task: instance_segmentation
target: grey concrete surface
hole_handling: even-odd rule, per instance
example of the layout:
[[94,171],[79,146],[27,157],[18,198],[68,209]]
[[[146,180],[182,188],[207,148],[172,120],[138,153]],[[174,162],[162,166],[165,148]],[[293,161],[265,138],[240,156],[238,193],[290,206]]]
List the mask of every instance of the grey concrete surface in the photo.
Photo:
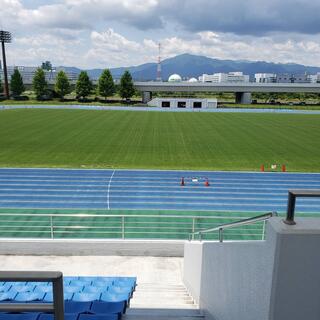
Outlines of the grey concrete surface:
[[184,247],[184,241],[172,240],[95,240],[79,239],[75,240],[57,239],[53,240],[49,239],[1,239],[0,244],[0,255],[46,255],[69,256],[77,255],[90,256],[136,256],[175,257],[183,257]]
[[182,285],[182,270],[183,258],[149,257],[132,257],[110,256],[28,256],[2,255],[0,258],[0,270],[4,270],[20,271],[24,270],[29,271],[62,271],[65,276],[134,276],[138,277],[138,284],[145,284],[154,283],[166,285]]

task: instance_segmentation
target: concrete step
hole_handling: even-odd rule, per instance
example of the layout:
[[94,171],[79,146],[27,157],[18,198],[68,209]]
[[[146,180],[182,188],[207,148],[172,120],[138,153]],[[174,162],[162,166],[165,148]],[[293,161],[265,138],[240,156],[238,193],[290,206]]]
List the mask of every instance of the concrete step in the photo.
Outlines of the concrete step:
[[129,320],[171,320],[175,319],[176,320],[200,320],[204,319],[204,316],[200,314],[199,310],[191,309],[179,309],[171,308],[173,309],[155,308],[135,308],[131,309],[128,309],[127,314],[122,319]]

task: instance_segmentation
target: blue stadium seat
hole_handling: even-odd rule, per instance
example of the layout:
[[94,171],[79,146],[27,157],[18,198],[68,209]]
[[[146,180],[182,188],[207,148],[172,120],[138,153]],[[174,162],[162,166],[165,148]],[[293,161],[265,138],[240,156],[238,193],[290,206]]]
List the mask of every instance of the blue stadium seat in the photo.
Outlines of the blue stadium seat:
[[117,314],[121,315],[121,314],[125,313],[126,309],[126,303],[125,301],[115,302],[110,302],[94,301],[91,306],[91,312],[100,314],[107,313]]
[[[49,292],[45,294],[43,301],[46,302],[52,302],[53,300],[53,293],[51,292]],[[64,292],[64,300],[67,301],[72,299],[73,295],[73,293],[68,293]]]
[[101,293],[75,293],[73,296],[72,301],[87,302],[91,301],[91,302],[96,300],[100,300]]
[[39,313],[0,313],[0,320],[37,320],[39,316]]
[[[54,320],[53,314],[47,314],[43,313],[42,315],[41,313],[38,319],[39,320]],[[78,315],[77,313],[75,314],[71,314],[65,313],[64,320],[76,320],[78,319]]]
[[53,292],[53,290],[52,286],[48,285],[39,285],[35,287],[34,292],[41,292],[45,293],[49,292]]
[[85,286],[83,290],[83,293],[100,293],[107,292],[108,290],[108,285],[107,287],[91,286]]
[[80,286],[84,287],[86,285],[91,285],[92,281],[90,280],[86,281],[84,280],[73,280],[71,281],[70,282],[70,286]]
[[77,276],[66,276],[68,277],[64,277],[64,281],[71,283],[70,282],[70,281],[79,280],[79,277]]
[[2,283],[4,284],[0,286],[0,292],[7,292],[11,289],[12,285],[8,283]]
[[75,293],[82,292],[84,287],[84,286],[68,285],[69,286],[64,286],[64,292],[67,293]]
[[17,294],[16,292],[8,292],[4,293],[0,293],[0,302],[9,301],[14,300],[14,299]]
[[129,298],[132,294],[132,288],[130,287],[121,287],[111,286],[113,287],[109,287],[108,292],[112,294],[119,294],[123,295],[127,294]]
[[103,302],[120,302],[124,303],[125,307],[126,308],[129,304],[129,300],[128,295],[113,294],[107,293],[103,293],[101,296],[100,300]]
[[77,313],[77,314],[81,313],[85,313],[90,312],[92,302],[83,302],[69,301],[65,301],[65,313]]
[[99,287],[106,287],[104,288],[111,286],[115,285],[114,284],[114,281],[110,279],[111,280],[96,280],[92,282],[92,286]]
[[92,315],[88,314],[80,314],[78,320],[118,320],[119,318],[117,314],[96,314]]
[[19,292],[14,299],[14,301],[19,302],[27,302],[38,301],[42,301],[45,295],[45,294],[43,291],[42,293],[38,292],[37,293],[33,292]]
[[18,293],[25,292],[33,292],[33,291],[35,287],[34,285],[12,285],[12,288],[11,286],[10,291],[13,291]]

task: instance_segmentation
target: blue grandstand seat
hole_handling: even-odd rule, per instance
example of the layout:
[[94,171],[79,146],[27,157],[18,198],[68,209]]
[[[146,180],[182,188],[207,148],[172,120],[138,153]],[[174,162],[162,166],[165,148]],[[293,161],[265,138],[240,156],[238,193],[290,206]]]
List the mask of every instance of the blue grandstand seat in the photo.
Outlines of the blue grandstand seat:
[[110,279],[111,280],[96,280],[92,282],[92,286],[99,287],[106,287],[113,286],[114,282],[114,281]]
[[48,292],[52,292],[53,290],[52,286],[48,285],[39,285],[35,287],[34,292],[42,292],[46,293]]
[[92,281],[93,280],[86,280],[88,281],[82,280],[74,280],[70,281],[70,286],[80,286],[91,285]]
[[111,286],[113,287],[109,287],[108,292],[112,294],[119,294],[123,295],[127,294],[129,298],[132,294],[132,288],[130,287],[121,287]]
[[12,285],[10,289],[10,291],[13,291],[18,293],[25,292],[33,292],[33,291],[35,287],[34,285]]
[[[39,320],[54,320],[54,318],[53,314],[41,314],[38,319]],[[76,320],[78,319],[78,315],[77,313],[75,314],[70,314],[66,313],[64,317],[64,320]]]
[[91,307],[90,311],[94,313],[100,314],[107,313],[113,314],[117,314],[121,315],[121,314],[125,313],[126,309],[126,303],[125,301],[115,302],[108,302],[98,301],[94,301],[91,306]]
[[130,297],[129,296],[128,294],[120,294],[114,293],[106,292],[102,294],[100,299],[101,301],[110,302],[114,302],[123,301],[128,302]]
[[105,287],[101,286],[102,287],[98,286],[85,286],[83,290],[83,293],[100,293],[107,292],[108,290],[108,286]]
[[8,292],[12,286],[11,284],[7,283],[2,283],[4,284],[0,286],[0,292]]
[[85,313],[90,312],[92,302],[83,302],[69,301],[65,301],[65,313]]
[[14,301],[19,302],[27,302],[38,301],[42,301],[45,295],[45,294],[43,291],[42,293],[40,292],[34,293],[36,292],[19,292],[14,299]]
[[70,281],[79,280],[79,277],[77,276],[66,276],[65,278],[64,276],[64,281],[68,281],[70,284]]
[[64,286],[64,292],[67,293],[75,293],[82,292],[84,287],[85,286],[80,285],[82,286],[72,285],[67,285],[69,286]]
[[0,313],[0,320],[37,320],[39,316],[39,313]]
[[[51,292],[49,292],[45,294],[43,301],[46,302],[52,302],[53,300],[53,293]],[[68,293],[64,292],[64,300],[67,301],[72,299],[73,295],[73,293]]]
[[78,320],[118,320],[119,318],[117,314],[96,314],[92,315],[88,314],[80,314]]
[[8,292],[4,293],[0,293],[0,302],[9,301],[14,300],[14,299],[17,294],[16,292]]
[[75,293],[73,296],[72,301],[77,301],[82,302],[91,301],[100,300],[101,293]]

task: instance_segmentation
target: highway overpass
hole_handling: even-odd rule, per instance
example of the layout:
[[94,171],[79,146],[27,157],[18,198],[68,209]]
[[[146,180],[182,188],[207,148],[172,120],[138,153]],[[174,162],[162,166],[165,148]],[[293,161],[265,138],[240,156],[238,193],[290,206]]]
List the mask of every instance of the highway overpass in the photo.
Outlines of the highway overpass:
[[251,103],[251,94],[256,92],[257,93],[316,93],[320,94],[320,84],[296,83],[283,84],[277,83],[236,83],[232,84],[228,83],[195,83],[181,82],[177,83],[163,82],[135,82],[135,88],[142,93],[143,101],[145,103],[149,102],[152,98],[152,92],[213,92],[217,93],[221,92],[230,93],[235,93],[236,103],[248,104]]

